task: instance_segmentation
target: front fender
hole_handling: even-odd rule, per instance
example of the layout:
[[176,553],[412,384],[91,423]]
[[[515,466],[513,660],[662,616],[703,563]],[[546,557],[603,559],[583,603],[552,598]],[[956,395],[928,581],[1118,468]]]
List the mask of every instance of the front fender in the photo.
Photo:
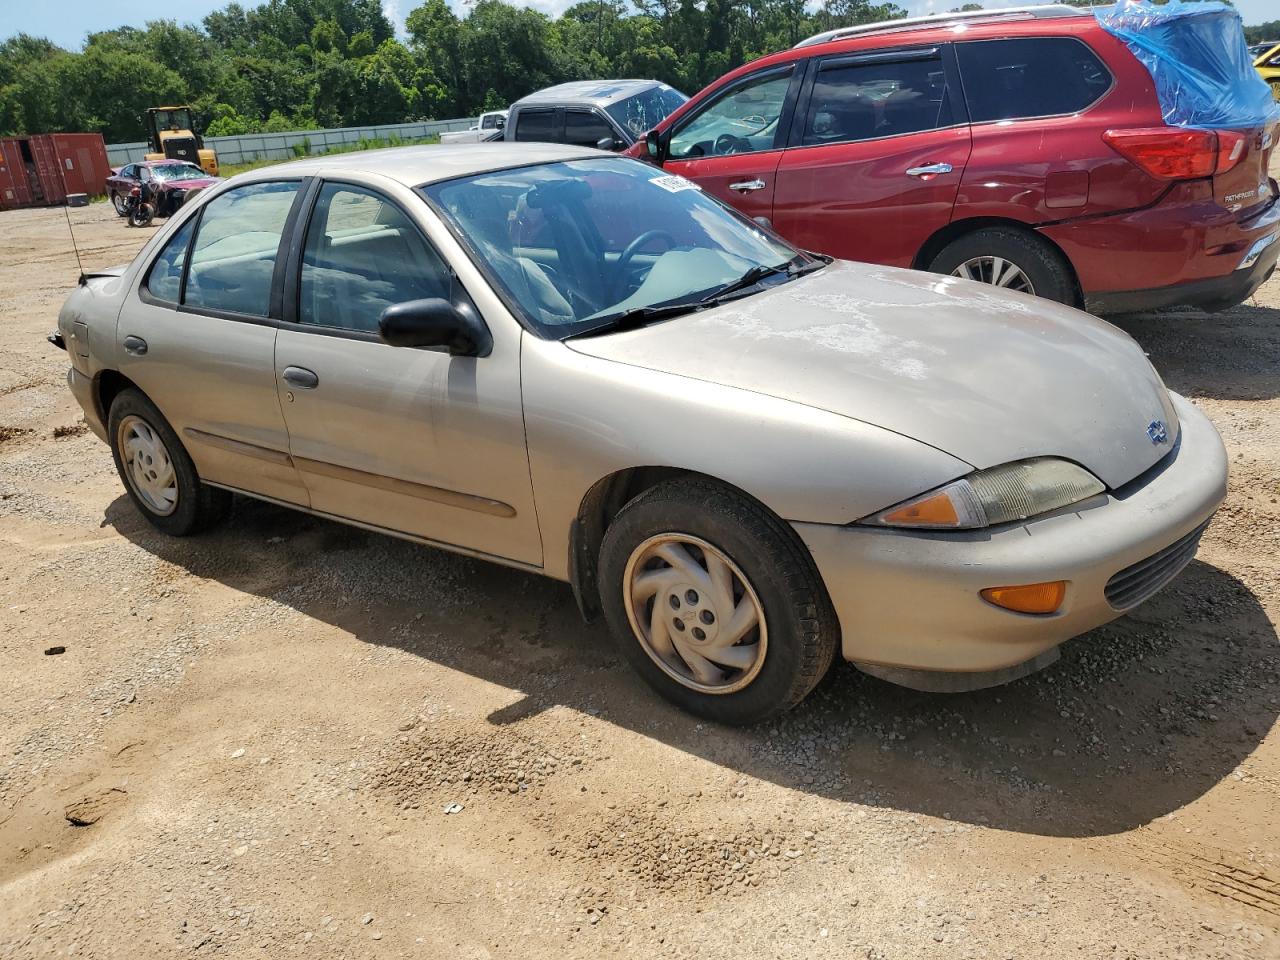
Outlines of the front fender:
[[757,393],[580,354],[559,343],[526,337],[522,358],[522,388],[531,474],[549,576],[568,579],[569,534],[584,496],[598,480],[621,470],[642,466],[665,466],[713,476],[746,492],[790,522],[846,524],[972,471],[971,465],[916,440],[830,412]]

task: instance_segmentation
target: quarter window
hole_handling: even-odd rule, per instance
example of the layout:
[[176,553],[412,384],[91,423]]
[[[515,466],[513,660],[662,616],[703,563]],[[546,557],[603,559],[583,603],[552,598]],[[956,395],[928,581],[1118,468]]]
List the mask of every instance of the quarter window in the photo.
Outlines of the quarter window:
[[675,160],[722,154],[747,153],[772,149],[777,141],[781,118],[791,77],[790,70],[748,80],[717,100],[673,134],[669,147],[669,156]]
[[158,299],[177,304],[180,297],[182,274],[185,268],[190,240],[195,220],[193,218],[188,220],[168,242],[151,267],[147,282],[147,289],[150,294]]
[[445,264],[399,208],[377,193],[355,186],[331,183],[321,188],[307,231],[301,272],[298,319],[301,323],[355,331],[376,332],[381,314],[390,305],[421,299],[450,297],[451,275]]
[[1111,75],[1093,52],[1083,42],[1067,37],[1044,37],[957,43],[956,49],[971,120],[978,122],[1064,115],[1081,111],[1098,101],[1112,85]]
[[218,196],[205,206],[190,257],[189,271],[183,303],[190,306],[262,317],[269,314],[270,293],[279,245],[288,214],[299,187],[297,182],[269,182],[252,184],[230,190]]
[[802,142],[807,145],[855,141],[894,136],[946,127],[953,123],[945,69],[940,59],[916,59],[893,62],[834,61],[823,64],[817,75],[809,103]]

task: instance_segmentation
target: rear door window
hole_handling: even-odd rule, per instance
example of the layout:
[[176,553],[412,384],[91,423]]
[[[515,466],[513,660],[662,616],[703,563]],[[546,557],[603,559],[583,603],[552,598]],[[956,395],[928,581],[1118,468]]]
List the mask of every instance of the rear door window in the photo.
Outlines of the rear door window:
[[883,138],[947,127],[954,123],[945,67],[940,56],[931,51],[925,55],[899,61],[888,61],[853,58],[828,61],[820,65],[809,102],[801,144],[808,146]]
[[1098,101],[1111,87],[1112,77],[1098,57],[1081,41],[1066,36],[966,42],[955,44],[964,90],[972,123],[1065,115],[1081,111]]
[[616,138],[615,130],[602,117],[588,110],[567,110],[565,114],[565,127],[564,142],[571,145],[589,147],[595,147],[602,138]]
[[299,188],[299,182],[267,182],[250,184],[226,191],[208,203],[203,210],[197,235],[192,248],[183,304],[190,306],[265,318],[269,314],[270,294],[279,244],[290,209]]
[[556,110],[520,110],[515,135],[516,141],[547,142],[559,142],[560,133]]

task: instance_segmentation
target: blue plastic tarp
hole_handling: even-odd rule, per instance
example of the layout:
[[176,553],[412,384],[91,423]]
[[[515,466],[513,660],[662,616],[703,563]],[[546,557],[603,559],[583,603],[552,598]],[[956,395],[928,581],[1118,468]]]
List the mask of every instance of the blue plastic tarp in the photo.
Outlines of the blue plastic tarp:
[[1274,100],[1270,90],[1254,68],[1247,49],[1240,16],[1232,7],[1214,0],[1184,2],[1176,0],[1162,6],[1135,0],[1122,0],[1114,6],[1094,10],[1101,27],[1122,40],[1153,76],[1164,120],[1167,124],[1192,128],[1235,129],[1260,126],[1280,120],[1280,106]]

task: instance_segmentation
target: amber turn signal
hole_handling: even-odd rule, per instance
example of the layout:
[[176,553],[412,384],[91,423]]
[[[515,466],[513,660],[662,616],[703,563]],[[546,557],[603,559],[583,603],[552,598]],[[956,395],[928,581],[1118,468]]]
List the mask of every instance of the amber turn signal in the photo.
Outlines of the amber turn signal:
[[1050,614],[1057,611],[1065,598],[1066,590],[1066,581],[1054,581],[1050,582],[1013,586],[992,587],[981,590],[980,594],[985,600],[994,605],[1017,612],[1031,614]]

